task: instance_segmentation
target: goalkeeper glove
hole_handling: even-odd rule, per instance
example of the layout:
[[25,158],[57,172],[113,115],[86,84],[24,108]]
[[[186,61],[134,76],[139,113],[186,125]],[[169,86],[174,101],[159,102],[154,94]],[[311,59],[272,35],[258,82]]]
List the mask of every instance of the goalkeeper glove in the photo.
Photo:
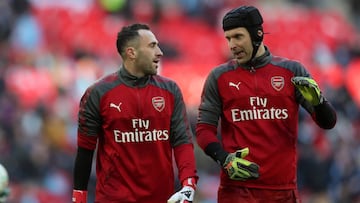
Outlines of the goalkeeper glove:
[[259,167],[257,164],[244,159],[249,153],[249,148],[243,148],[245,149],[237,150],[236,152],[228,154],[223,165],[223,167],[231,180],[240,180],[242,181],[252,179],[257,179],[259,176]]
[[189,178],[188,178],[183,181],[182,186],[183,186],[181,190],[172,195],[167,201],[167,203],[192,203],[193,201],[196,188],[196,179],[193,177]]
[[74,203],[87,203],[87,191],[81,190],[73,190],[72,201]]
[[294,85],[300,92],[306,100],[312,104],[314,106],[316,106],[323,103],[324,99],[318,86],[315,80],[312,79],[307,77],[303,77],[297,76],[298,77],[293,77],[291,80]]

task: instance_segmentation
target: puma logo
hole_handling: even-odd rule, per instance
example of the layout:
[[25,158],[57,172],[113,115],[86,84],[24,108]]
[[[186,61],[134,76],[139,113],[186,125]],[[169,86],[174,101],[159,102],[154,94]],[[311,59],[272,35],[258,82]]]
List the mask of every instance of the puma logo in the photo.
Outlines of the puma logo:
[[121,102],[117,105],[113,103],[110,103],[110,107],[115,108],[120,112],[121,112],[120,105],[123,103]]
[[229,82],[229,86],[231,87],[235,87],[238,91],[239,89],[239,85],[242,83],[240,82],[239,82],[236,84],[232,82]]

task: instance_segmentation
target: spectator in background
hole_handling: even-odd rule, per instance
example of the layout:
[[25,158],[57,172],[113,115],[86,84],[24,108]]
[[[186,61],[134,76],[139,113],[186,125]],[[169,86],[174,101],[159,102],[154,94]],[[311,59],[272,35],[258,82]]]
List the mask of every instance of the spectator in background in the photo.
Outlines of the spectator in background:
[[[141,24],[133,24],[122,29],[118,34],[117,41],[117,49],[123,60],[120,70],[103,78],[87,89],[80,102],[78,126],[78,149],[74,169],[74,179],[73,202],[80,203],[86,202],[88,184],[94,151],[97,145],[96,172],[97,176],[95,202],[134,202],[141,203],[162,202],[193,201],[197,179],[191,132],[186,113],[185,106],[179,87],[172,81],[157,74],[160,59],[163,54],[159,47],[158,41],[147,25]],[[179,178],[183,188],[172,196],[174,184],[173,151],[179,174]]]
[[[322,94],[318,86],[306,69],[301,63],[277,56],[273,56],[263,42],[263,19],[258,9],[252,6],[241,6],[228,12],[223,18],[223,29],[231,51],[235,59],[221,65],[212,70],[208,76],[203,89],[196,130],[196,136],[199,146],[224,169],[221,173],[221,180],[218,192],[218,203],[247,202],[274,202],[292,203],[299,202],[296,179],[297,163],[298,112],[300,105],[310,114],[317,125],[324,129],[330,129],[334,127],[336,122],[336,112]],[[217,127],[221,118],[221,142],[217,137]]]

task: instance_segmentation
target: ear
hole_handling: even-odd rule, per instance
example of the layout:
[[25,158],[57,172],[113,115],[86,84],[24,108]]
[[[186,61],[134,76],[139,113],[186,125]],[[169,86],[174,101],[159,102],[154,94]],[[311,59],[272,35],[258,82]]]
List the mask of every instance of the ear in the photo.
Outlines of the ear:
[[135,51],[134,47],[127,47],[126,50],[126,54],[129,59],[133,59],[136,58],[136,49]]

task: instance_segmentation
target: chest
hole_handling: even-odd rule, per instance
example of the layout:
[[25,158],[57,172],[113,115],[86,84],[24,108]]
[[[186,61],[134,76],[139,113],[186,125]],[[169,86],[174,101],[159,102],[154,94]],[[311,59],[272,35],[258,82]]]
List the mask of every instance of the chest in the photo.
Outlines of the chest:
[[264,108],[276,106],[284,106],[295,102],[295,89],[291,82],[292,72],[285,69],[273,66],[271,67],[264,67],[252,71],[239,68],[235,69],[234,71],[228,72],[220,76],[218,81],[219,93],[223,103],[224,108],[235,106],[254,108]]
[[[130,125],[134,125],[128,122],[136,121],[136,125],[146,125],[149,121],[155,122],[155,120],[161,122],[165,120],[169,120],[173,110],[174,106],[174,96],[170,92],[163,89],[152,86],[148,86],[139,88],[135,87],[129,87],[124,85],[120,85],[110,91],[102,97],[101,104],[101,112],[103,120],[103,123],[108,124],[113,123],[117,123],[121,122],[122,124],[127,123]],[[140,120],[142,122],[137,122]]]

